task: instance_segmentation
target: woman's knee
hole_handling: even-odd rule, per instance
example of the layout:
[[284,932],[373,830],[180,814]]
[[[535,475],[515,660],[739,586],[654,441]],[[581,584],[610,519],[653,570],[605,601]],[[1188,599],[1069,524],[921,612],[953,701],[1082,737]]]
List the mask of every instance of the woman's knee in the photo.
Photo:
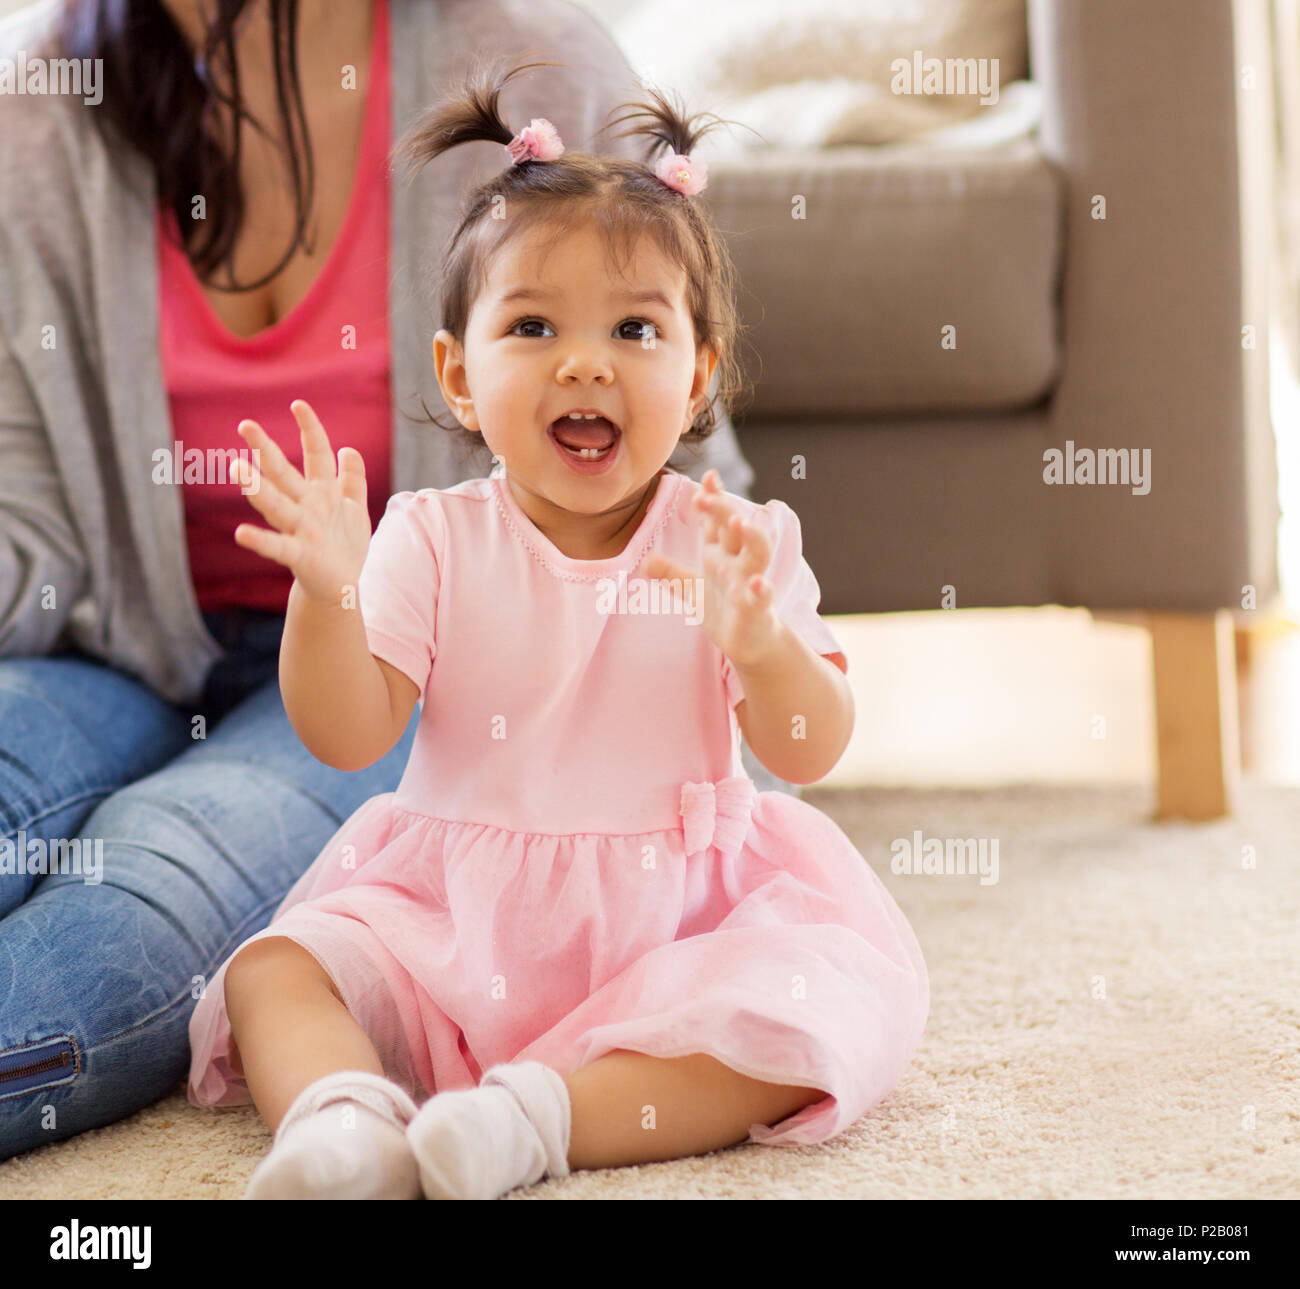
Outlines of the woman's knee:
[[173,758],[191,742],[188,716],[142,683],[108,665],[74,655],[0,659],[0,746],[21,760],[30,757],[35,778],[58,780],[60,773],[75,782],[107,790],[126,784]]
[[[106,795],[83,821],[77,835],[83,848],[101,859],[93,880],[103,884],[95,904],[99,918],[133,917],[129,930],[163,951],[174,945],[176,967],[210,976],[236,945],[263,928],[300,873],[301,866],[288,863],[282,850],[262,851],[258,845],[278,831],[259,827],[247,808],[250,790],[247,777],[234,767],[220,767],[208,778],[182,760]],[[51,876],[43,891],[66,885],[69,879]]]

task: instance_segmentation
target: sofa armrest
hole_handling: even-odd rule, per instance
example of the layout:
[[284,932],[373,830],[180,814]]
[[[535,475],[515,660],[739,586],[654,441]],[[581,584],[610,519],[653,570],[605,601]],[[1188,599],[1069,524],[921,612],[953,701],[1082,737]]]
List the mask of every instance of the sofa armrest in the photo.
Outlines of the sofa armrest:
[[[1042,447],[1150,448],[1150,492],[1141,496],[1122,486],[1058,486],[1055,557],[1062,604],[1197,611],[1241,606],[1243,584],[1255,585],[1261,605],[1275,591],[1277,519],[1275,448],[1268,404],[1269,270],[1274,231],[1271,68],[1265,0],[1029,0],[1031,72],[1043,89],[1042,148],[1062,177],[1066,215],[1062,300],[1064,364]],[[1254,328],[1254,349],[1243,347],[1243,327]],[[1094,202],[1105,198],[1105,219],[1095,218]]]

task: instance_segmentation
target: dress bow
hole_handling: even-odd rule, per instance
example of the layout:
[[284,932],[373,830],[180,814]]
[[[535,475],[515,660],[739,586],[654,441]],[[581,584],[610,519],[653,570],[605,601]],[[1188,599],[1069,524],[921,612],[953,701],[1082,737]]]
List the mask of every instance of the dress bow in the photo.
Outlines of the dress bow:
[[688,856],[715,846],[725,851],[733,851],[739,848],[748,833],[751,810],[757,796],[757,789],[749,776],[732,776],[713,782],[687,782],[682,785],[680,808],[684,841],[684,853]]

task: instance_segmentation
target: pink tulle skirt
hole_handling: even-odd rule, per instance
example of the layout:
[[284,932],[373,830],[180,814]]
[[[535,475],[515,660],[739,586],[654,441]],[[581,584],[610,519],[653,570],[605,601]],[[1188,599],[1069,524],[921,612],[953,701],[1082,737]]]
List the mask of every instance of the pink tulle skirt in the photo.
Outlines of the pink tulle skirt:
[[[774,1126],[752,1124],[748,1140],[777,1144],[819,1143],[841,1132],[893,1090],[917,1047],[929,1011],[929,979],[916,936],[892,897],[844,833],[818,809],[785,793],[757,792],[747,777],[684,786],[681,827],[637,835],[536,835],[441,819],[398,808],[391,793],[372,798],[351,815],[284,899],[267,928],[246,940],[286,936],[313,954],[377,1049],[386,1073],[418,1102],[437,1091],[474,1087],[485,1070],[498,1063],[538,1059],[565,1076],[617,1048],[665,1058],[704,1052],[743,1074],[769,1082],[821,1088],[826,1095]],[[228,958],[206,988],[191,1018],[188,1099],[197,1106],[247,1103],[250,1093],[233,1059],[223,991]]]

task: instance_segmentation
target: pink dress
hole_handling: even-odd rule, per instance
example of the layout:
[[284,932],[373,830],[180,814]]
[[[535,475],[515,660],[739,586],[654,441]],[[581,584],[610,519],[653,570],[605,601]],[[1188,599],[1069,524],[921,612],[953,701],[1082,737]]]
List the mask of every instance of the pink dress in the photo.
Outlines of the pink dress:
[[[917,1046],[929,1011],[929,978],[915,935],[896,903],[842,830],[813,806],[785,793],[758,791],[743,769],[734,706],[744,697],[738,677],[701,628],[690,601],[651,598],[637,569],[651,548],[697,569],[701,537],[693,479],[666,469],[637,530],[621,554],[596,561],[566,557],[526,518],[499,468],[487,479],[393,495],[374,534],[357,592],[371,650],[421,687],[421,712],[410,758],[396,791],[371,798],[347,819],[254,939],[286,935],[315,955],[375,1045],[387,1074],[419,1101],[436,1091],[473,1087],[492,1064],[538,1059],[565,1076],[616,1048],[667,1057],[704,1052],[751,1078],[823,1089],[827,1095],[772,1127],[754,1123],[746,1140],[780,1144],[820,1142],[841,1132],[893,1090]],[[801,552],[799,519],[784,503],[736,501],[774,537],[770,570],[780,616],[822,655],[841,652],[816,610],[821,592]],[[189,1098],[196,1106],[246,1103],[250,1093],[231,1060],[224,992],[226,959],[191,1016]]]

